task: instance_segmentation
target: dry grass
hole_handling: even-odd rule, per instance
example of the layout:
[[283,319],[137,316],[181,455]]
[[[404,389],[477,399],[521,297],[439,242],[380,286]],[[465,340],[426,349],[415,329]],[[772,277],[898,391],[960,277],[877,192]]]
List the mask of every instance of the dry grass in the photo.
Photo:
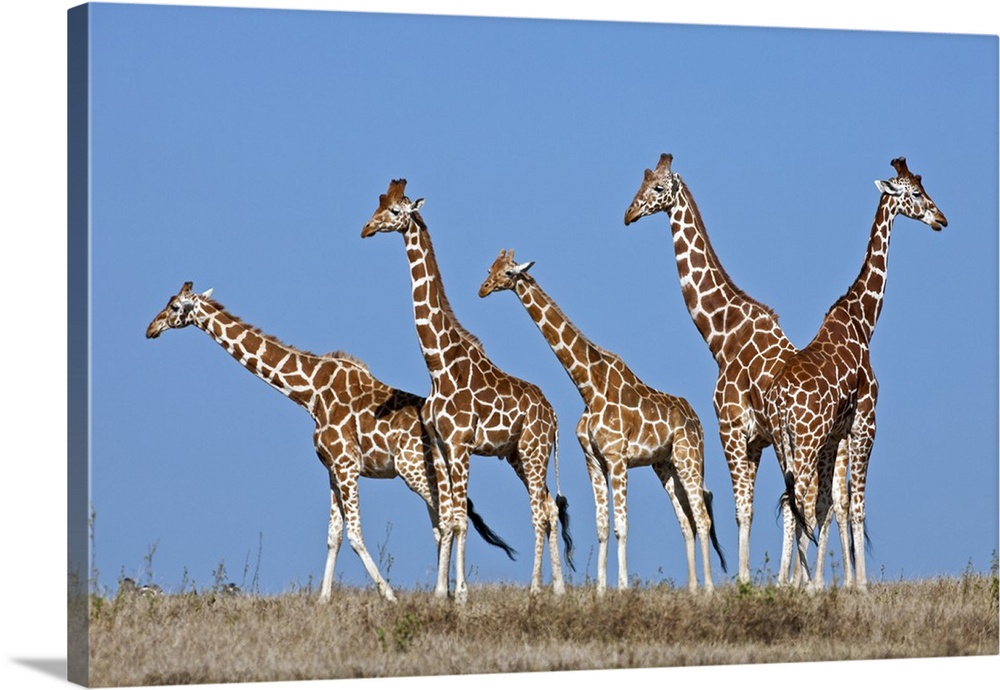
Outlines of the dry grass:
[[274,597],[230,596],[215,592],[152,596],[137,594],[90,598],[90,685],[104,686],[239,682],[334,678],[649,667],[877,658],[998,655],[998,577],[968,573],[959,578],[875,584],[866,596],[835,589],[813,596],[797,591],[728,585],[710,597],[664,586],[642,587],[598,598],[591,587],[573,588],[560,600],[547,593],[532,599],[520,586],[486,586],[472,589],[467,606],[436,600],[428,591],[402,592],[396,605],[381,600],[370,590],[339,589],[330,605],[320,605],[312,592],[297,592]]

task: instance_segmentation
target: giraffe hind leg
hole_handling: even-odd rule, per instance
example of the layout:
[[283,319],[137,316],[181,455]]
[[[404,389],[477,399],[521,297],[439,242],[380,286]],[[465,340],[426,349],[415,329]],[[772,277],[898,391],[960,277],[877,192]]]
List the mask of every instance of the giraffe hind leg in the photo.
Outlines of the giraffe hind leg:
[[697,590],[696,553],[695,535],[693,526],[694,518],[688,495],[672,463],[668,462],[659,462],[654,465],[654,469],[669,497],[673,506],[684,539],[688,578],[688,589],[693,592]]

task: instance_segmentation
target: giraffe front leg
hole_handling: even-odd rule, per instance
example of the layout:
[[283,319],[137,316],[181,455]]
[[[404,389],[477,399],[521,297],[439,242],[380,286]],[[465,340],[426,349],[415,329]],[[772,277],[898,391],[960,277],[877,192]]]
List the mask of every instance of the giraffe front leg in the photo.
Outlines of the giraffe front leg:
[[753,515],[754,486],[762,451],[760,447],[748,445],[744,436],[742,426],[726,423],[720,418],[720,437],[722,442],[733,487],[738,533],[738,582],[750,583],[750,534]]
[[455,589],[455,601],[459,604],[467,604],[468,594],[468,586],[466,580],[465,562],[466,540],[468,522],[467,497],[470,450],[466,446],[446,444],[445,454],[448,459],[451,483],[452,506],[451,535],[454,540],[456,580]]
[[337,480],[340,492],[341,502],[344,512],[348,541],[352,548],[361,560],[368,574],[375,583],[379,593],[388,601],[395,602],[396,598],[394,593],[388,582],[384,579],[364,543],[361,530],[358,488],[358,475],[357,468],[361,466],[358,458],[350,458],[337,472]]
[[438,530],[440,534],[438,545],[438,566],[435,596],[439,598],[447,598],[449,591],[449,575],[452,547],[454,536],[455,504],[449,469],[444,450],[439,442],[432,436],[429,442],[432,458],[433,474],[437,484],[438,510]]
[[331,492],[331,503],[327,542],[327,556],[320,591],[320,602],[327,602],[331,599],[336,560],[342,540],[344,519],[332,470],[330,474]]
[[625,591],[628,587],[627,552],[628,521],[627,514],[627,468],[624,459],[615,460],[607,459],[613,505],[614,523],[614,532],[617,540],[618,586],[619,591]]
[[865,528],[865,489],[872,438],[858,440],[852,450],[850,458],[850,519],[851,539],[853,550],[855,575],[854,584],[855,589],[862,592],[867,591],[865,552],[866,541]]
[[865,560],[866,539],[865,534],[865,496],[868,466],[876,432],[876,409],[879,387],[878,383],[870,367],[866,352],[865,364],[859,384],[858,399],[856,414],[849,439],[849,469],[850,475],[849,502],[851,541],[855,572],[854,587],[861,592],[867,591]]
[[607,566],[609,531],[609,520],[607,478],[602,470],[599,462],[586,442],[582,440],[587,470],[594,496],[595,510],[596,533],[598,541],[598,551],[596,589],[598,595],[602,595],[606,592],[607,584]]

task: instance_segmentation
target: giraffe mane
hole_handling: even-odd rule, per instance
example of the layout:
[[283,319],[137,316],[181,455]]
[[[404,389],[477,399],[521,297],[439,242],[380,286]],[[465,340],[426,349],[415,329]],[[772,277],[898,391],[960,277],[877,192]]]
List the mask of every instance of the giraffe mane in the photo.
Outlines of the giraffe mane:
[[[777,324],[780,316],[769,306],[752,297],[734,282],[719,259],[707,233],[703,232],[706,248],[706,253],[718,268],[723,279],[732,289],[736,295],[752,306],[761,310]],[[683,179],[677,175],[681,188],[685,193],[690,206],[691,212],[697,225],[704,228],[704,222],[696,201]]]
[[575,324],[566,314],[558,303],[545,292],[533,277],[526,273],[522,273],[522,278],[528,280],[545,297],[548,304],[548,308],[552,309],[559,317],[594,349],[602,355],[619,361],[625,363],[619,355],[595,343],[588,337]]
[[341,350],[337,350],[325,354],[321,356],[322,359],[331,360],[336,360],[348,363],[358,367],[366,372],[371,373],[368,365],[357,357]]
[[296,354],[316,359],[327,360],[335,359],[350,362],[368,371],[367,365],[355,357],[341,351],[337,351],[322,355],[295,346],[284,342],[279,338],[262,330],[258,327],[248,323],[243,319],[230,311],[222,304],[215,299],[202,296],[201,300],[243,325],[250,332]]
[[[460,336],[469,344],[485,354],[485,348],[479,338],[467,330],[461,323],[456,316],[448,298],[444,286],[436,256],[427,226],[419,219],[419,232],[427,233],[427,244],[430,249],[427,253],[428,271],[433,275],[437,275],[440,283],[439,289],[441,310],[452,323]],[[411,216],[419,216],[416,211]]]

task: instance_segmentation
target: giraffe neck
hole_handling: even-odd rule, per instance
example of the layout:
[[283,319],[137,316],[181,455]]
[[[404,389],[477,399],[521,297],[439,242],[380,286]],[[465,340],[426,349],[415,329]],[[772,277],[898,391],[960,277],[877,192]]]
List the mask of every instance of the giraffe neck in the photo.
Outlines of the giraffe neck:
[[411,277],[412,299],[415,325],[422,352],[432,377],[447,369],[447,363],[470,347],[482,349],[480,342],[462,327],[455,316],[446,295],[429,233],[422,223],[413,220],[404,235]]
[[235,359],[249,371],[300,405],[312,411],[316,391],[307,372],[315,372],[320,357],[292,348],[246,324],[214,302],[202,298],[196,307],[195,324],[217,342]]
[[693,321],[720,366],[735,357],[743,348],[750,334],[748,327],[761,319],[768,322],[766,330],[757,322],[754,336],[775,339],[774,345],[791,347],[777,323],[777,316],[771,309],[752,298],[736,286],[723,267],[710,242],[701,215],[687,186],[681,180],[679,193],[670,215],[672,235],[683,298]]
[[557,305],[529,275],[516,282],[514,290],[529,315],[577,387],[585,402],[589,405],[593,398],[601,393],[595,386],[595,380],[606,379],[601,372],[607,368],[610,353],[595,345],[574,325]]
[[877,210],[865,256],[859,275],[849,289],[833,306],[828,314],[827,319],[835,319],[842,311],[835,308],[839,305],[844,307],[864,343],[869,343],[882,308],[887,279],[888,252],[892,227],[895,214],[888,195],[883,195]]

